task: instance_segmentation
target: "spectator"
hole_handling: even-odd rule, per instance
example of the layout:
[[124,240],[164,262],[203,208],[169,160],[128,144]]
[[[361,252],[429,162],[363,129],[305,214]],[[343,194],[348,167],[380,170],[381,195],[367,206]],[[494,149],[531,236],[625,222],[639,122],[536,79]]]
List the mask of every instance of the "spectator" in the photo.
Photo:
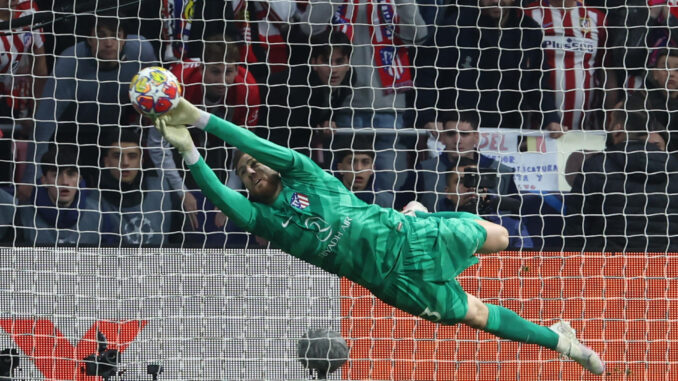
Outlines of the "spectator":
[[[479,110],[481,127],[493,127],[527,128],[534,124],[554,132],[552,136],[560,136],[562,129],[560,119],[547,76],[542,74],[549,69],[541,51],[543,35],[538,24],[523,15],[514,5],[515,0],[479,0],[480,7],[461,6],[441,19],[436,35],[428,41],[429,48],[419,55],[421,59],[418,65],[416,103],[417,113],[416,126],[434,130],[440,123],[437,117],[437,110]],[[536,121],[528,121],[528,116],[537,117]],[[528,110],[537,110],[537,113],[528,114]]]
[[[41,163],[42,176],[33,196],[34,204],[22,205],[17,205],[16,210],[20,225],[18,229],[23,242],[28,245],[100,245],[108,241],[107,235],[100,233],[108,230],[105,218],[100,212],[95,195],[88,191],[81,190],[84,184],[80,175],[75,150],[70,147],[53,146],[42,156]],[[13,215],[12,206],[3,204],[3,214]]]
[[160,246],[167,242],[167,237],[171,230],[174,209],[169,185],[156,170],[146,170],[142,168],[143,154],[140,144],[140,137],[129,127],[107,133],[102,140],[103,154],[100,177],[101,211],[110,218],[116,244],[139,246]]
[[269,74],[275,73],[288,69],[291,65],[307,63],[308,55],[305,47],[308,43],[308,36],[319,33],[329,25],[332,14],[332,7],[329,1],[325,0],[307,2],[294,0],[258,1],[232,0],[232,10],[245,43],[241,52],[242,61],[246,63],[259,83],[266,83]]
[[[310,65],[293,66],[288,70],[272,75],[267,86],[262,86],[262,93],[268,107],[261,115],[262,124],[269,127],[267,138],[274,143],[292,148],[309,155],[313,138],[312,130],[316,129],[316,141],[329,138],[336,125],[333,120],[333,112],[339,108],[351,94],[351,70],[349,64],[352,48],[346,35],[337,31],[329,30],[311,38],[311,47]],[[315,160],[321,162],[326,161],[321,157]]]
[[585,157],[581,172],[576,178],[570,194],[566,200],[568,215],[566,223],[568,248],[610,252],[610,251],[672,252],[678,250],[678,173],[678,160],[647,140],[652,123],[650,113],[646,110],[644,97],[639,94],[632,94],[627,101],[624,108],[619,108],[611,112],[607,129],[609,139],[606,148],[603,152]]
[[506,202],[488,194],[486,189],[479,189],[475,186],[478,173],[478,169],[475,161],[466,157],[461,157],[454,168],[447,174],[445,181],[445,198],[441,200],[440,211],[464,211],[480,215],[483,219],[499,224],[506,228],[509,233],[509,249],[525,249],[534,247],[531,237],[524,223],[516,216],[511,216],[510,214],[519,212],[519,202]]
[[184,85],[184,98],[195,104],[200,105],[209,112],[241,126],[256,126],[258,119],[258,111],[260,102],[259,89],[254,78],[245,67],[238,65],[239,47],[231,38],[220,33],[206,37],[204,44],[203,59],[188,59],[182,62],[172,65],[171,70]]
[[641,90],[640,94],[646,95],[646,108],[652,111],[652,115],[658,124],[658,128],[668,133],[668,152],[675,153],[678,149],[678,47],[661,48],[654,54],[656,61],[654,65],[649,69],[644,82],[644,92]]
[[444,149],[441,154],[421,162],[417,167],[416,180],[416,188],[421,196],[420,202],[431,211],[437,210],[439,197],[443,194],[446,184],[445,175],[454,168],[461,157],[472,159],[480,168],[491,170],[499,175],[499,181],[496,188],[490,189],[490,192],[506,196],[518,194],[514,179],[514,169],[478,152],[477,147],[479,140],[478,119],[475,113],[450,111],[442,114],[439,119],[442,123],[442,128],[437,130],[438,139]]
[[353,48],[350,62],[352,70],[353,92],[343,103],[342,108],[338,110],[334,121],[338,128],[371,128],[392,130],[393,133],[381,133],[377,135],[374,148],[376,153],[375,162],[375,169],[381,173],[377,184],[381,189],[399,190],[406,180],[407,158],[406,152],[407,144],[398,135],[396,130],[404,127],[403,113],[406,108],[406,92],[412,89],[413,85],[409,53],[406,44],[421,44],[427,39],[428,28],[419,12],[418,6],[414,0],[355,1],[345,0],[336,3],[331,17],[334,28],[346,34],[352,42]]
[[7,192],[4,188],[0,188],[0,245],[5,243],[11,245],[14,236],[13,234],[15,226],[15,212],[16,208],[15,199],[13,195]]
[[[28,160],[40,157],[47,149],[48,143],[54,138],[59,143],[73,143],[77,145],[82,165],[89,171],[88,176],[94,176],[92,169],[97,166],[99,153],[97,146],[99,134],[107,128],[128,123],[138,115],[131,107],[128,97],[129,82],[139,69],[156,61],[151,45],[141,36],[127,36],[123,25],[119,18],[107,16],[96,16],[92,21],[91,33],[87,40],[65,50],[56,61],[52,75],[48,79],[37,107],[34,143],[29,149]],[[35,173],[33,165],[28,165],[23,181],[29,186],[19,190],[19,198],[25,198],[30,192],[30,186],[35,183]]]
[[[172,66],[172,71],[185,86],[184,98],[209,112],[238,125],[251,127],[257,125],[260,100],[259,89],[254,78],[249,71],[242,66],[237,64],[239,54],[238,45],[229,38],[220,33],[208,37],[204,43],[203,59],[190,59]],[[228,151],[222,141],[196,129],[192,129],[192,134],[197,146],[204,150],[207,163],[214,169],[221,180],[225,182],[227,169],[226,164]],[[195,188],[192,178],[189,177],[189,188]]]
[[391,191],[379,189],[375,184],[374,159],[375,154],[372,145],[373,139],[367,139],[363,136],[357,136],[352,138],[346,137],[342,138],[335,151],[337,163],[338,177],[346,187],[352,191],[358,198],[370,204],[375,204],[389,208],[393,208],[394,197]]
[[[597,126],[591,111],[601,109],[603,94],[596,89],[607,88],[612,89],[617,88],[616,77],[613,71],[606,71],[602,65],[607,62],[606,47],[607,36],[606,29],[607,23],[604,13],[575,0],[539,0],[529,5],[525,13],[543,28],[544,38],[541,46],[545,53],[549,71],[550,88],[555,89],[555,105],[560,108],[562,117],[561,123],[565,129],[581,129],[585,126]],[[613,106],[616,102],[613,90],[604,96],[605,106]]]
[[[10,34],[0,34],[2,41],[0,45],[0,181],[15,181],[20,179],[19,174],[14,173],[14,168],[11,164],[14,159],[25,160],[26,145],[18,140],[26,140],[30,133],[34,109],[34,100],[40,95],[48,72],[44,44],[44,38],[41,29],[32,30],[29,26],[21,29],[14,29]],[[7,21],[22,17],[31,17],[38,9],[33,0],[18,1],[0,0],[0,21]],[[16,152],[21,157],[16,158],[12,156],[12,152]]]

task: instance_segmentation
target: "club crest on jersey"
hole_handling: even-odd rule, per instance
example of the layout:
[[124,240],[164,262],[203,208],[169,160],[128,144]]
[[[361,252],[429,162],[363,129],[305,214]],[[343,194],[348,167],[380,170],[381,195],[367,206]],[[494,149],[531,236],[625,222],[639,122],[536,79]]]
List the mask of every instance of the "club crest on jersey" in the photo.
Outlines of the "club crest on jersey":
[[294,207],[302,210],[309,206],[310,204],[309,200],[307,196],[303,194],[295,192],[296,193],[293,193],[290,201],[290,205]]
[[580,25],[583,33],[586,34],[590,33],[592,30],[592,20],[589,18],[582,18],[580,22]]

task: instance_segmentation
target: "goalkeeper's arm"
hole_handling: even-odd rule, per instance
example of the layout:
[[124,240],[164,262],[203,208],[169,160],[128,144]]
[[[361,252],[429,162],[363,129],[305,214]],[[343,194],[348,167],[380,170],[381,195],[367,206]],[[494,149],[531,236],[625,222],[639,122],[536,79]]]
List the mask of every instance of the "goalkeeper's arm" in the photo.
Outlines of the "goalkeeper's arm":
[[222,184],[214,173],[204,161],[197,150],[188,131],[184,125],[168,125],[165,119],[161,118],[156,120],[156,125],[162,134],[182,155],[200,189],[213,203],[239,226],[249,232],[256,223],[257,211],[246,197]]
[[178,106],[167,114],[159,118],[164,120],[167,125],[193,125],[216,136],[255,158],[260,162],[281,173],[291,169],[300,160],[294,160],[299,154],[288,148],[282,147],[259,137],[250,131],[199,109],[186,100],[182,98]]

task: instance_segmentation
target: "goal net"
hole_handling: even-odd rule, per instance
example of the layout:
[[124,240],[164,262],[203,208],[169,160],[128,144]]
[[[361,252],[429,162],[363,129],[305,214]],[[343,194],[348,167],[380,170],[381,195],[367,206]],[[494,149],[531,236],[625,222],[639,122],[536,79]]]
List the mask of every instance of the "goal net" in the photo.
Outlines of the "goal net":
[[[506,251],[485,255],[455,278],[466,291],[489,303],[501,305],[542,326],[569,320],[581,341],[601,354],[609,380],[678,380],[677,330],[678,168],[675,108],[678,91],[678,5],[673,1],[374,0],[252,1],[162,0],[114,0],[82,1],[0,0],[0,369],[0,379],[23,380],[277,380],[321,378],[329,366],[329,379],[378,380],[590,379],[579,365],[541,347],[507,341],[462,325],[434,324],[430,309],[415,317],[375,298],[368,289],[289,255],[314,237],[317,266],[355,234],[355,214],[328,224],[329,215],[356,205],[374,204],[399,211],[414,200],[431,212],[469,212],[505,227],[510,236]],[[189,125],[189,134],[220,190],[213,194],[200,187],[204,179],[139,111],[142,100],[158,110],[162,102],[177,102],[168,91],[152,98],[142,85],[129,87],[141,68],[161,66],[178,78],[184,98],[199,108],[240,128],[220,135]],[[268,200],[266,189],[278,176],[244,164],[243,153],[259,152],[257,159],[282,173],[282,193]],[[270,220],[256,222],[262,237],[243,228],[242,210],[265,210]],[[363,242],[357,242],[343,255],[356,256]],[[234,146],[250,138],[257,145]],[[342,202],[328,201],[336,193]]]

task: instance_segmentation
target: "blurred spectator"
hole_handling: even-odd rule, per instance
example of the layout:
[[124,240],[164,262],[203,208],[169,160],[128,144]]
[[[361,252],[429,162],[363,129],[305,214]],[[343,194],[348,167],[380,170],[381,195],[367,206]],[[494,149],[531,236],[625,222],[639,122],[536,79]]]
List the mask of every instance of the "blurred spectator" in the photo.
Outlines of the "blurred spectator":
[[445,175],[457,166],[457,162],[461,157],[471,159],[480,168],[490,170],[500,176],[496,188],[488,189],[492,193],[503,195],[514,195],[518,193],[514,178],[514,169],[478,152],[477,147],[479,141],[478,118],[474,112],[463,112],[449,111],[441,114],[438,120],[442,121],[442,128],[436,129],[438,140],[443,145],[444,151],[439,155],[418,163],[416,175],[416,188],[420,197],[419,201],[431,211],[437,210],[440,198],[443,194],[446,184]]
[[169,185],[156,170],[142,168],[143,154],[140,144],[140,137],[130,127],[108,132],[102,139],[103,154],[99,186],[101,195],[101,210],[111,221],[112,231],[115,235],[115,244],[139,246],[158,246],[165,243],[171,230],[174,209]]
[[375,204],[389,208],[393,208],[394,197],[392,191],[380,189],[375,183],[375,178],[379,175],[374,172],[374,158],[375,154],[372,145],[373,139],[367,139],[363,136],[358,135],[354,137],[347,136],[340,138],[340,142],[334,146],[337,163],[337,176],[347,188],[351,190],[358,198],[370,204]]
[[[332,119],[333,112],[339,108],[351,93],[351,69],[349,65],[352,48],[347,36],[341,32],[329,30],[311,38],[311,48],[310,65],[293,66],[288,70],[272,75],[267,85],[262,86],[263,99],[268,107],[261,113],[261,124],[268,127],[268,139],[280,145],[289,147],[309,155],[314,141],[319,143],[330,138],[336,126]],[[322,157],[315,158],[320,165],[326,159]],[[312,134],[315,129],[316,135]]]
[[573,250],[606,251],[675,252],[678,248],[678,169],[678,159],[659,149],[657,145],[648,141],[649,128],[652,124],[650,113],[645,108],[645,100],[641,94],[632,94],[624,106],[612,111],[607,128],[608,142],[605,151],[587,156],[582,164],[582,172],[576,177],[570,194],[566,200],[568,215],[566,222],[567,246]]
[[[3,42],[0,48],[0,98],[0,117],[3,123],[11,123],[16,119],[33,117],[33,101],[40,95],[48,72],[44,47],[44,40],[41,29],[31,30],[28,26],[21,29],[14,30],[12,34],[1,34],[0,38]],[[20,17],[34,15],[38,8],[32,0],[13,1],[7,0],[0,0],[0,21],[6,21]]]
[[[646,21],[649,27],[647,30],[648,36],[646,40],[648,46],[655,46],[658,41],[666,39],[674,43],[678,42],[678,37],[675,30],[678,25],[678,3],[674,0],[647,0],[647,5],[649,5],[649,20]],[[632,20],[636,23],[645,21],[645,18],[641,20]],[[635,5],[632,1],[630,5]],[[640,8],[646,8],[641,6]]]
[[[194,27],[202,21],[217,19],[226,20],[233,20],[233,15],[227,1],[201,1],[187,2],[183,0],[166,0],[162,2],[160,10],[162,22],[161,35],[165,43],[162,59],[166,62],[180,61],[197,56],[190,50],[196,50],[199,54],[201,50],[196,48],[195,44],[204,37],[212,34],[204,27],[200,31]],[[221,28],[222,33],[226,28]]]
[[[1,43],[0,48],[0,181],[15,181],[20,179],[20,174],[14,172],[13,160],[25,160],[27,144],[18,140],[26,140],[31,133],[35,99],[42,94],[42,89],[48,72],[46,60],[43,35],[41,29],[32,30],[28,27],[14,29],[10,33],[0,34]],[[30,17],[35,14],[38,9],[35,3],[29,0],[23,1],[0,0],[0,21],[7,21],[16,19],[20,17]],[[14,158],[13,153],[19,156]]]
[[544,38],[541,45],[545,53],[549,68],[550,88],[555,89],[555,104],[560,108],[562,117],[561,123],[565,129],[580,129],[597,125],[591,111],[600,109],[604,98],[605,106],[612,107],[616,102],[613,91],[606,93],[599,91],[603,88],[617,89],[616,78],[613,71],[606,71],[602,66],[609,61],[606,54],[607,25],[604,13],[575,0],[539,0],[529,5],[524,12],[542,27]]
[[331,122],[335,122],[338,128],[373,128],[393,131],[393,133],[381,133],[377,135],[374,148],[376,153],[375,168],[380,174],[377,183],[382,189],[397,190],[403,185],[406,179],[407,159],[407,145],[395,130],[404,128],[403,114],[406,107],[406,92],[412,89],[413,79],[407,44],[419,44],[427,40],[428,28],[419,12],[417,4],[414,0],[355,1],[345,0],[334,3],[333,14],[329,15],[332,19],[333,27],[347,35],[353,46],[351,60],[353,92],[345,101]]
[[641,95],[646,97],[646,108],[650,111],[657,124],[657,129],[665,131],[668,135],[668,139],[667,144],[669,152],[674,153],[678,150],[678,47],[671,47],[669,48],[663,48],[652,54],[654,58],[654,65],[648,68],[648,71],[644,81],[637,77],[631,77],[633,81],[629,81],[629,85]]
[[[190,59],[172,66],[172,70],[184,85],[184,96],[187,100],[213,114],[241,126],[252,127],[256,125],[258,120],[259,106],[261,102],[258,86],[250,72],[242,66],[238,65],[239,45],[221,33],[206,37],[204,44],[203,59]],[[198,129],[190,129],[194,141],[199,149],[203,150],[203,157],[223,183],[227,180],[229,169],[229,151],[223,141]],[[186,173],[186,181],[190,189],[197,189],[190,173]]]
[[232,0],[232,11],[239,27],[241,36],[245,42],[242,51],[242,61],[246,63],[259,83],[267,83],[268,74],[276,73],[287,69],[292,65],[308,62],[307,46],[309,36],[324,30],[329,25],[332,15],[332,7],[329,1],[322,0],[318,1],[285,0],[271,1],[258,1]]
[[245,67],[238,65],[239,47],[231,38],[221,33],[205,37],[204,44],[203,59],[189,59],[171,66],[171,70],[184,85],[184,98],[197,105],[201,105],[209,112],[240,126],[256,126],[258,119],[258,113],[260,102],[259,89],[254,78]]
[[[428,43],[429,48],[421,52],[418,64],[416,105],[417,113],[416,126],[434,130],[438,122],[437,110],[480,111],[480,127],[495,127],[528,128],[533,125],[541,126],[553,132],[553,137],[561,135],[560,118],[548,80],[550,76],[543,74],[549,69],[541,49],[543,38],[540,26],[514,6],[514,0],[479,0],[480,7],[461,6],[441,19],[437,32]],[[528,110],[537,110],[530,114]],[[528,120],[530,116],[537,120]]]
[[11,246],[14,237],[13,233],[15,228],[15,212],[16,208],[14,196],[6,191],[4,188],[0,188],[0,243],[7,243]]
[[475,161],[466,157],[460,157],[457,163],[446,176],[445,183],[445,198],[441,200],[439,211],[463,211],[478,214],[484,219],[504,226],[509,232],[509,244],[508,249],[526,249],[534,246],[527,228],[516,214],[519,213],[520,202],[507,199],[503,200],[488,194],[486,188],[477,188],[483,185],[481,181],[477,182],[480,175]]
[[[41,163],[42,176],[33,196],[34,204],[16,206],[19,223],[19,240],[28,245],[100,245],[107,240],[104,232],[108,230],[105,218],[101,213],[94,193],[81,189],[85,186],[80,175],[75,150],[70,147],[53,146],[42,156]],[[13,215],[12,205],[3,204],[2,214]]]
[[[35,142],[29,148],[28,161],[34,161],[46,151],[49,143],[54,140],[61,143],[70,143],[78,146],[80,163],[87,172],[87,177],[94,176],[99,156],[97,145],[100,134],[108,128],[129,123],[139,115],[130,106],[128,94],[129,81],[144,66],[150,65],[156,61],[151,45],[140,36],[127,36],[122,20],[113,16],[91,16],[91,33],[87,40],[65,50],[55,63],[54,69],[45,86],[42,97],[38,102],[34,135]],[[25,199],[30,193],[30,187],[36,182],[34,165],[27,165],[24,181],[28,185],[20,187],[18,196]]]

